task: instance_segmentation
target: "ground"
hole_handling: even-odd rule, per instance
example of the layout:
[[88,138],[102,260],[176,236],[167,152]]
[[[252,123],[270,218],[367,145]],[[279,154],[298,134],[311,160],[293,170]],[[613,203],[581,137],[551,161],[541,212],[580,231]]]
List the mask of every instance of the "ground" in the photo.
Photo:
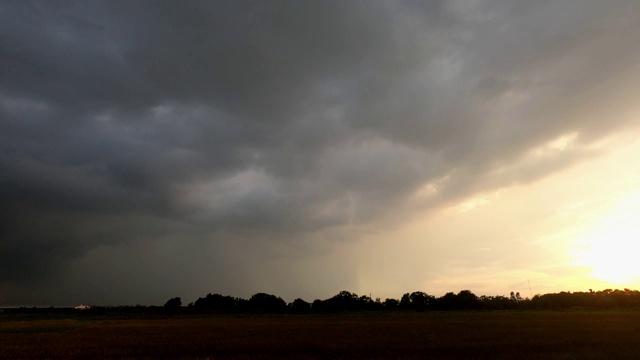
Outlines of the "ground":
[[0,314],[0,358],[113,358],[124,359],[167,358],[264,359],[288,358],[297,359],[620,359],[638,358],[640,352],[640,311],[495,312],[449,312],[390,314],[363,314],[312,316],[187,316],[181,315],[148,317],[135,315],[119,316],[24,316]]

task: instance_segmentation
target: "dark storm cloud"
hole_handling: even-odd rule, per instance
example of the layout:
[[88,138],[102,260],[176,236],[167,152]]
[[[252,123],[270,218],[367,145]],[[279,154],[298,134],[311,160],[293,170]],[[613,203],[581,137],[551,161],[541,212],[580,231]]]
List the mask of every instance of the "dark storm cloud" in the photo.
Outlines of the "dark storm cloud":
[[[0,266],[0,282],[20,284],[62,274],[66,264],[117,243],[133,247],[152,269],[164,263],[134,246],[142,241],[165,236],[185,245],[180,258],[195,256],[205,244],[216,244],[217,253],[240,256],[233,241],[275,242],[287,249],[311,241],[296,255],[304,258],[321,247],[311,234],[338,226],[366,224],[384,218],[402,217],[415,208],[433,207],[480,191],[539,178],[588,155],[579,151],[524,169],[515,166],[505,178],[490,175],[499,167],[511,167],[531,149],[568,133],[578,133],[578,143],[586,144],[629,124],[627,118],[596,117],[634,104],[628,90],[638,83],[638,4],[631,1],[496,2],[444,1],[365,2],[355,1],[165,1],[45,2],[5,1],[0,4]],[[426,200],[410,201],[425,184],[438,184],[437,194]],[[244,282],[256,268],[245,263]],[[207,267],[194,266],[194,274]],[[179,268],[180,261],[167,262]]]

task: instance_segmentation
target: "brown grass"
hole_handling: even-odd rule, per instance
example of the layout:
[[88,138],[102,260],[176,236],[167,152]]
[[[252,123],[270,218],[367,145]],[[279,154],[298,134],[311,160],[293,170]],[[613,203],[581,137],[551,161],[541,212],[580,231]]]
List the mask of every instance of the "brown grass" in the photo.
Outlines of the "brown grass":
[[301,316],[180,318],[111,320],[107,318],[93,319],[33,319],[27,320],[0,318],[0,358],[180,358],[259,359],[289,358],[304,359],[605,359],[627,359],[640,358],[640,312],[505,312],[437,313],[390,315]]

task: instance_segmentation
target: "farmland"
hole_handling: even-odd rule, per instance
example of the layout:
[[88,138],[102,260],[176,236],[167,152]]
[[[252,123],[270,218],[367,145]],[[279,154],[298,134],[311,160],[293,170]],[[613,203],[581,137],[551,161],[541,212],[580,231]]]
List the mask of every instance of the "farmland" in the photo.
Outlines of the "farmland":
[[595,312],[574,311],[570,312],[468,312],[310,316],[204,316],[172,316],[154,318],[134,317],[94,317],[72,316],[46,318],[0,315],[0,358],[203,358],[248,359],[295,358],[299,359],[332,358],[356,359],[389,358],[424,359],[624,359],[637,357],[640,350],[640,311],[617,311]]

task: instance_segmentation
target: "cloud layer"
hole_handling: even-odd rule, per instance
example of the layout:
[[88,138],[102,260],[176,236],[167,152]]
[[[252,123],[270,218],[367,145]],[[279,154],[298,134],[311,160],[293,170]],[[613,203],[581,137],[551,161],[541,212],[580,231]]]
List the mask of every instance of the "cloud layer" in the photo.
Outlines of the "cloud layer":
[[[28,301],[46,291],[47,301],[69,302],[80,297],[103,303],[126,301],[121,292],[133,292],[132,301],[160,302],[177,290],[200,295],[204,291],[250,292],[257,289],[288,294],[316,294],[357,284],[357,270],[349,265],[350,241],[365,232],[396,225],[414,213],[449,205],[484,191],[534,181],[596,154],[591,145],[610,134],[636,124],[634,92],[640,84],[640,47],[634,34],[640,33],[640,4],[633,1],[574,1],[552,2],[506,1],[382,1],[254,1],[160,1],[50,2],[6,1],[0,4],[0,242],[0,302]],[[111,283],[104,291],[93,281]]]

